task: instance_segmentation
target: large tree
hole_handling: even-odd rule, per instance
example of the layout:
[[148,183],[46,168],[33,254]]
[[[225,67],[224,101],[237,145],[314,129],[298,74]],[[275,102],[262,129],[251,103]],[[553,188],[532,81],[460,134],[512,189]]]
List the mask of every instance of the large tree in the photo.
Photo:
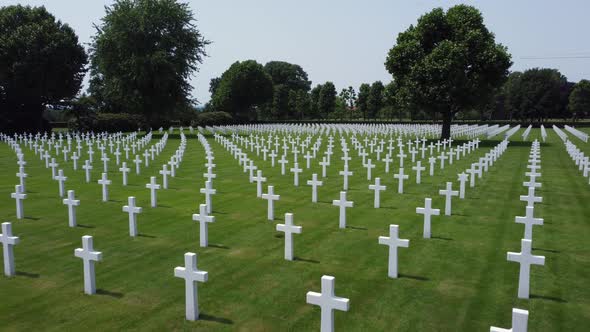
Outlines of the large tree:
[[196,26],[194,15],[187,4],[172,0],[118,0],[111,6],[106,8],[106,14],[93,39],[91,54],[91,91],[102,105],[111,111],[143,114],[151,125],[156,125],[159,120],[169,118],[175,110],[183,109],[193,102],[190,97],[191,87],[189,80],[206,55],[205,48],[210,42],[204,38]]
[[357,108],[359,113],[362,114],[364,120],[365,119],[367,118],[368,104],[368,100],[371,88],[370,84],[364,83],[360,85],[357,100]]
[[575,120],[576,119],[583,118],[590,112],[590,81],[586,80],[580,80],[574,87],[569,97],[569,103],[568,107]]
[[282,61],[271,61],[265,64],[264,69],[271,77],[274,85],[284,85],[289,90],[297,90],[310,91],[311,82],[308,79],[307,73],[303,70],[301,66]]
[[264,70],[263,66],[254,60],[248,60],[240,62],[238,61],[231,65],[230,68],[223,73],[211,101],[211,106],[214,111],[223,111],[232,114],[236,119],[244,121],[257,120],[257,113],[261,107],[272,101],[273,95],[273,86],[271,78]]
[[331,82],[327,82],[323,84],[319,94],[318,103],[318,111],[321,118],[327,118],[330,114],[334,112],[336,107],[336,99],[337,93],[334,84]]
[[371,85],[367,99],[367,105],[368,117],[373,119],[377,117],[379,112],[384,105],[383,101],[384,95],[384,86],[381,81],[376,81]]
[[389,51],[385,64],[387,70],[391,73],[404,100],[433,114],[437,113],[442,114],[443,120],[442,138],[450,137],[450,126],[454,114],[462,110],[473,109],[483,105],[491,98],[493,91],[504,82],[511,64],[510,56],[504,46],[496,43],[494,34],[489,31],[484,24],[482,15],[476,8],[465,5],[456,5],[445,12],[442,8],[437,8],[419,18],[416,26],[411,25],[407,30],[398,35],[396,45]]
[[56,20],[44,7],[17,6],[0,7],[0,130],[37,130],[44,129],[42,114],[46,106],[71,99],[79,92],[84,75],[87,56],[74,31],[68,25]]

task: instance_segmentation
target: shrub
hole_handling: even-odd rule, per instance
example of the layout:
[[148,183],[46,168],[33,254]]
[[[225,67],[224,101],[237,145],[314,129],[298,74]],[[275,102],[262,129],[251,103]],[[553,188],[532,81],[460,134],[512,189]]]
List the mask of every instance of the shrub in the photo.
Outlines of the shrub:
[[125,132],[134,131],[140,128],[145,128],[145,121],[142,116],[123,113],[96,113],[96,115],[89,115],[78,118],[71,119],[68,124],[68,128],[71,130],[83,131],[87,131],[91,130],[97,132],[120,132],[118,131]]
[[198,114],[197,118],[191,122],[191,126],[200,126],[204,127],[206,126],[223,125],[232,124],[233,120],[232,116],[226,112],[219,111],[217,112],[205,112]]

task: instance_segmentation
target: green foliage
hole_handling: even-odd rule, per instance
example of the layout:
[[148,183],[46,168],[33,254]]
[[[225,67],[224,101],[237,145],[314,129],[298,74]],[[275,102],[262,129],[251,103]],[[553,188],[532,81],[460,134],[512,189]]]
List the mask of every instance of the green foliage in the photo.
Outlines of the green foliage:
[[201,126],[203,127],[208,126],[223,125],[227,125],[233,123],[233,118],[228,112],[205,112],[199,113],[196,119],[190,124],[193,126]]
[[290,89],[285,85],[279,84],[274,85],[274,90],[271,111],[273,118],[278,119],[290,119],[289,112],[289,97]]
[[211,106],[213,110],[226,112],[232,115],[235,119],[249,121],[256,120],[257,114],[257,109],[271,101],[273,96],[273,86],[271,78],[265,71],[262,65],[254,60],[248,60],[240,62],[238,61],[231,65],[229,69],[222,74],[219,84],[211,101]]
[[107,111],[143,114],[150,123],[154,124],[171,117],[174,111],[191,104],[190,93],[192,89],[189,80],[206,55],[205,48],[210,42],[203,37],[196,26],[194,16],[188,5],[174,0],[118,0],[111,6],[106,8],[106,14],[94,37],[91,52],[91,92]]
[[586,117],[590,111],[590,81],[586,80],[580,80],[574,87],[569,97],[569,103],[568,107],[575,119],[582,118]]
[[362,114],[364,120],[365,119],[367,118],[368,108],[368,100],[371,89],[371,85],[364,83],[360,85],[357,100],[357,108],[359,113]]
[[368,117],[373,119],[377,117],[378,113],[384,105],[384,86],[381,81],[376,81],[371,85],[367,99],[367,109]]
[[318,119],[320,117],[319,106],[319,101],[320,95],[322,88],[322,86],[323,85],[319,84],[311,90],[310,95],[310,118],[314,119]]
[[326,118],[327,116],[335,111],[336,103],[336,95],[337,95],[335,87],[332,82],[326,82],[322,87],[319,94],[318,103],[318,110],[320,118]]
[[298,65],[280,61],[272,61],[265,64],[264,69],[270,76],[274,85],[283,85],[289,90],[297,90],[310,91],[311,82],[308,79],[307,73]]
[[220,77],[215,77],[210,80],[209,89],[209,93],[210,91],[211,95],[214,95],[216,91],[221,79]]
[[552,117],[559,114],[561,97],[560,93],[562,85],[568,82],[566,79],[557,69],[538,68],[534,68],[525,71],[524,73],[512,73],[509,78],[503,89],[505,96],[505,109],[510,114],[510,118],[515,118],[523,120],[536,120],[540,121]]
[[42,117],[45,106],[74,97],[80,89],[84,75],[87,56],[74,31],[68,25],[56,20],[44,7],[17,6],[0,7],[0,130],[36,130],[47,129]]
[[450,127],[452,116],[461,109],[472,109],[484,104],[491,98],[494,90],[504,82],[511,64],[510,56],[504,46],[495,43],[495,36],[484,26],[482,14],[475,8],[464,4],[452,7],[445,13],[443,9],[437,8],[419,18],[416,26],[411,26],[397,36],[397,44],[389,51],[385,65],[387,69],[393,76],[401,99],[408,103],[414,104],[416,108],[428,110],[431,114],[442,113],[444,122],[442,137],[450,136]]
[[146,124],[142,116],[141,115],[121,113],[87,113],[85,116],[71,119],[68,123],[68,128],[71,130],[82,131],[91,130],[95,132],[125,132],[134,131],[141,128],[145,128]]

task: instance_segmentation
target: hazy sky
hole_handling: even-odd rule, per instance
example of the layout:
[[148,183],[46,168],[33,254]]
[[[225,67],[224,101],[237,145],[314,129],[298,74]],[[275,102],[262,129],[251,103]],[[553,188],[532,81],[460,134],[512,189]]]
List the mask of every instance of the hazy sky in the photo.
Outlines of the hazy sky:
[[[208,86],[211,78],[219,76],[235,61],[253,59],[263,64],[271,60],[280,60],[299,64],[306,70],[313,85],[333,80],[338,90],[351,85],[357,88],[361,83],[379,80],[387,82],[392,79],[383,66],[387,52],[394,44],[397,34],[416,22],[419,16],[435,7],[447,8],[457,3],[468,3],[482,11],[487,27],[496,34],[496,41],[507,46],[513,58],[513,71],[534,67],[558,68],[571,81],[577,82],[582,78],[590,78],[590,18],[590,0],[485,0],[481,1],[407,0],[298,0],[292,1],[270,0],[208,0],[184,0],[189,3],[197,19],[197,26],[206,38],[214,42],[207,48],[208,56],[192,80],[194,96],[202,102],[210,100]],[[0,0],[0,5],[18,4],[38,6],[43,5],[59,19],[74,27],[82,43],[88,43],[95,30],[92,24],[99,24],[104,12],[104,6],[111,4],[112,0]]]

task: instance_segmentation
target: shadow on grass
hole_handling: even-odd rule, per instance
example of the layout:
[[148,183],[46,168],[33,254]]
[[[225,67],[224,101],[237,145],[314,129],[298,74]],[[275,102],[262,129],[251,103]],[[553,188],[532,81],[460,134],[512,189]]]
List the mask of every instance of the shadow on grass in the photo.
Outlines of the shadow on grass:
[[223,324],[232,325],[233,323],[233,321],[229,319],[220,317],[213,316],[208,314],[200,313],[199,316],[199,320],[202,320],[215,322]]
[[368,228],[355,226],[346,226],[346,228],[357,230],[368,230]]
[[41,219],[37,217],[35,217],[25,216],[24,219],[37,221]]
[[534,247],[531,249],[535,250],[547,252],[554,253],[561,253],[561,251],[551,249],[535,248]]
[[16,271],[16,275],[19,276],[21,276],[29,278],[39,278],[40,276],[40,274],[36,273],[32,273],[20,271]]
[[209,247],[217,248],[222,249],[231,249],[231,248],[224,245],[218,244],[208,244]]
[[156,236],[142,233],[140,233],[139,232],[138,237],[153,238],[157,238]]
[[307,259],[299,257],[294,257],[294,261],[298,261],[310,263],[317,264],[321,263],[319,262],[321,261],[311,259]]
[[435,239],[447,241],[451,241],[454,239],[440,236],[433,236],[430,238]]
[[277,238],[284,238],[284,233],[277,233],[279,234],[275,234],[274,237]]
[[122,202],[124,201],[120,200],[109,199],[108,202],[119,203],[124,203]]
[[424,277],[419,276],[404,274],[399,274],[399,278],[403,278],[416,280],[421,281],[428,281],[431,279]]
[[158,204],[157,207],[166,208],[171,209],[169,208],[173,208],[171,206],[167,205]]
[[532,294],[530,296],[531,299],[535,299],[546,300],[561,303],[567,303],[567,301],[562,298],[558,297],[548,296]]
[[82,224],[77,224],[77,227],[86,228],[95,228],[95,226],[86,225]]
[[96,294],[105,296],[109,296],[115,298],[121,298],[125,295],[122,293],[118,292],[114,292],[102,289],[97,289],[96,292]]

